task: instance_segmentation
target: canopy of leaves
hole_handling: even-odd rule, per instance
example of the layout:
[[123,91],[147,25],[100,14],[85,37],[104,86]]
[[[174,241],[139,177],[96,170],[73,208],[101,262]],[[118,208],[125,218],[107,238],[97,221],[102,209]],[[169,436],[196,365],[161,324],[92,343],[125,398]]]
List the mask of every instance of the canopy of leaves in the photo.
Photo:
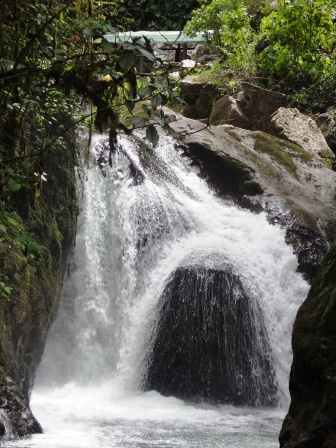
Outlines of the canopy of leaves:
[[[198,32],[206,33],[211,45],[222,51],[225,59],[225,65],[230,68],[249,70],[255,78],[262,79],[267,86],[290,94],[292,99],[301,104],[303,108],[309,108],[309,101],[313,102],[319,97],[324,103],[326,107],[335,106],[333,91],[336,87],[335,77],[336,61],[336,6],[334,0],[281,0],[274,2],[259,0],[199,0],[200,7],[193,12],[193,18],[186,25],[185,32],[191,34]],[[302,96],[302,89],[308,90]],[[323,90],[322,85],[329,86]]]

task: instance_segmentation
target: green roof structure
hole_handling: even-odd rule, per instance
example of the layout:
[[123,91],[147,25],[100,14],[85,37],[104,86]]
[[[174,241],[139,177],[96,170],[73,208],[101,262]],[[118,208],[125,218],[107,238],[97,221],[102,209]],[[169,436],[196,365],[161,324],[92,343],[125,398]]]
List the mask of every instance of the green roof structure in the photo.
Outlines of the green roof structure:
[[140,40],[144,36],[150,40],[154,43],[184,44],[194,43],[198,43],[203,42],[205,38],[203,33],[198,33],[193,37],[188,36],[178,31],[139,31],[135,32],[131,31],[124,32],[105,34],[104,37],[107,41],[112,43],[127,42],[132,42],[132,38],[140,38]]

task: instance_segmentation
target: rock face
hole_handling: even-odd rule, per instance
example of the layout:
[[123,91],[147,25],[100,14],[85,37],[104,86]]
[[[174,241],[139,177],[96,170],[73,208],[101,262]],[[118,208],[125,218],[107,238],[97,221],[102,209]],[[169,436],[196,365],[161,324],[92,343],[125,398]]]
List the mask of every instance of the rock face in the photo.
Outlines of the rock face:
[[215,103],[210,117],[210,123],[213,125],[228,124],[237,127],[245,129],[252,129],[252,126],[247,117],[239,106],[237,100],[231,96],[226,95]]
[[256,303],[251,303],[237,274],[233,273],[231,268],[228,266],[222,270],[193,267],[183,267],[176,270],[166,287],[161,298],[161,310],[154,345],[149,363],[146,389],[154,389],[167,396],[171,395],[188,400],[202,400],[239,405],[275,406],[277,402],[275,382],[271,359],[264,354],[270,353],[269,343],[263,322],[263,317],[260,309]]
[[241,83],[242,91],[233,97],[228,95],[219,100],[214,104],[210,119],[211,125],[217,125],[226,124],[249,130],[258,130],[265,131],[269,124],[272,116],[279,108],[287,106],[287,100],[285,95],[264,89],[246,82]]
[[199,81],[192,76],[186,76],[180,83],[181,93],[183,98],[186,103],[184,115],[191,118],[203,119],[209,117],[214,99],[218,96],[218,91],[214,85],[206,81]]
[[319,116],[315,117],[315,121],[322,133],[329,147],[333,152],[335,155],[336,153],[336,123],[334,118],[327,113],[326,113],[318,115]]
[[324,138],[321,131],[312,119],[302,114],[296,109],[279,108],[273,116],[268,128],[268,132],[278,137],[289,141],[313,153],[326,158],[332,158],[334,155]]
[[314,282],[307,298],[299,310],[294,325],[292,342],[293,348],[293,361],[290,378],[291,405],[284,421],[280,436],[280,447],[285,448],[332,448],[336,446],[336,365],[335,360],[336,342],[336,244],[334,242],[324,261],[323,268]]
[[13,437],[22,437],[28,434],[37,433],[42,433],[42,428],[30,411],[27,399],[23,396],[22,392],[10,377],[6,377],[2,381],[0,389],[0,404],[1,412],[0,437],[12,438]]
[[29,264],[20,247],[11,245],[8,241],[0,241],[0,268],[8,277],[8,282],[13,288],[10,301],[0,300],[0,425],[3,429],[3,437],[20,436],[42,431],[40,425],[36,422],[29,409],[28,403],[35,376],[36,370],[42,355],[49,327],[57,309],[68,256],[73,244],[75,234],[78,209],[77,204],[77,193],[74,169],[75,163],[75,135],[65,151],[59,151],[50,156],[46,162],[44,168],[48,175],[48,181],[43,183],[39,197],[34,197],[34,192],[27,191],[26,196],[20,193],[20,201],[14,202],[15,216],[16,220],[25,226],[25,231],[34,233],[37,241],[46,248],[42,255]]
[[310,281],[317,273],[323,257],[331,243],[336,237],[336,218],[335,197],[336,173],[324,165],[322,158],[312,150],[309,144],[304,148],[290,142],[259,131],[251,131],[223,125],[206,128],[200,123],[179,116],[174,126],[177,131],[186,132],[181,149],[191,158],[203,177],[211,184],[218,194],[228,197],[235,202],[257,212],[264,209],[271,223],[276,223],[286,228],[286,238],[298,255],[300,272]]

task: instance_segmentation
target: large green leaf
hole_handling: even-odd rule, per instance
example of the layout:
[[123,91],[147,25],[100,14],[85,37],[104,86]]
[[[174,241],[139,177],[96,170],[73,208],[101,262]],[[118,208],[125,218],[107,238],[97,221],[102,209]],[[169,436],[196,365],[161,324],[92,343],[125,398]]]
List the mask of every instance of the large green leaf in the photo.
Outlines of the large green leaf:
[[156,146],[159,140],[159,135],[154,125],[149,125],[146,129],[146,135],[147,139],[151,142],[153,146]]
[[131,67],[135,66],[136,62],[136,60],[133,54],[126,52],[125,51],[119,60],[119,65],[122,72],[126,73]]
[[132,117],[133,127],[134,128],[140,128],[145,126],[148,121],[146,118],[138,116],[134,116],[136,117]]

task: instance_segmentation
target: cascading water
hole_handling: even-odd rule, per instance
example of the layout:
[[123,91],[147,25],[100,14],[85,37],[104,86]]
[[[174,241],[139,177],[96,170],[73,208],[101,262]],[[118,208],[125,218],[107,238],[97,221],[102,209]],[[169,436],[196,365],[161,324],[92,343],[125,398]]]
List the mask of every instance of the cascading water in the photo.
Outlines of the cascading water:
[[57,318],[50,333],[32,397],[32,408],[46,433],[27,440],[3,443],[7,447],[87,447],[108,448],[118,447],[276,447],[279,428],[288,403],[287,383],[291,358],[290,339],[292,324],[297,308],[306,296],[308,286],[296,271],[297,261],[290,248],[285,244],[284,231],[268,224],[264,213],[256,215],[216,198],[179,153],[170,140],[163,138],[153,151],[125,137],[120,140],[123,150],[113,155],[112,169],[104,162],[104,137],[96,137],[93,152],[94,165],[85,173],[76,245]]

